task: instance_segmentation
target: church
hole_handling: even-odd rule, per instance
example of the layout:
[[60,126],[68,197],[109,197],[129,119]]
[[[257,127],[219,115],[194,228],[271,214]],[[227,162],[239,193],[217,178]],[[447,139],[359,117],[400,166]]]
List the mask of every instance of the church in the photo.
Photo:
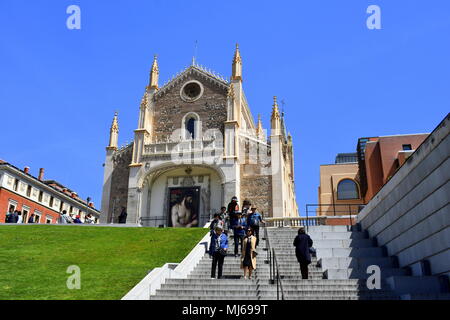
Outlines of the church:
[[146,226],[201,227],[236,195],[241,209],[243,200],[249,200],[264,217],[298,217],[298,208],[295,195],[293,145],[292,137],[285,128],[284,113],[280,112],[276,96],[272,102],[270,136],[263,127],[260,116],[255,122],[243,89],[242,59],[238,45],[236,45],[232,66],[231,78],[227,80],[214,72],[201,66],[193,59],[192,64],[176,75],[163,86],[159,87],[159,68],[156,55],[151,68],[149,82],[145,89],[139,108],[138,126],[134,133],[134,142],[119,148],[118,143],[119,126],[117,112],[113,118],[106,154],[101,209],[101,223],[116,223],[121,210],[127,211],[127,223]]

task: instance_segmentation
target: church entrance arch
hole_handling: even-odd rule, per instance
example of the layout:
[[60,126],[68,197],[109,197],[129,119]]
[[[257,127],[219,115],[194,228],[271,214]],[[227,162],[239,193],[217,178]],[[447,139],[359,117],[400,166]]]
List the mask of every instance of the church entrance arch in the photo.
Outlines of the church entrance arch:
[[140,217],[141,222],[144,226],[161,227],[203,227],[210,219],[214,213],[220,211],[223,202],[224,184],[223,174],[220,169],[208,166],[196,165],[179,165],[150,170],[143,180],[141,188],[142,191]]

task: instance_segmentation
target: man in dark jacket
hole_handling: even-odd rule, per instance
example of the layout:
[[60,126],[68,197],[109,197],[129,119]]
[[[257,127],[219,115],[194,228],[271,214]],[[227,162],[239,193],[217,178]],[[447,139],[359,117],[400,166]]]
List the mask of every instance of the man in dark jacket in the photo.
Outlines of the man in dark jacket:
[[313,243],[312,239],[305,232],[304,227],[299,227],[298,234],[295,239],[293,244],[296,248],[296,255],[297,259],[300,264],[300,268],[302,276],[302,279],[308,279],[308,266],[311,262],[310,252],[309,248],[312,247]]
[[118,223],[120,224],[124,224],[126,223],[127,215],[126,208],[124,207],[122,207],[122,211],[118,218]]

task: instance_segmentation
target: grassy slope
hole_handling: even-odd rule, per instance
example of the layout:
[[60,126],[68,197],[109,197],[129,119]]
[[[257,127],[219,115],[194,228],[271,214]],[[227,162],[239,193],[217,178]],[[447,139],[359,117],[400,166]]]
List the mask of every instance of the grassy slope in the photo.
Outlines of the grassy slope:
[[[77,227],[35,225],[37,226],[0,226],[0,299],[119,299],[124,295],[146,275],[149,270],[169,262],[180,262],[206,233],[206,229],[196,228],[185,229],[177,228],[164,229],[152,228]],[[69,290],[66,286],[67,279],[70,275],[65,272],[70,265],[78,265],[81,270],[81,290]]]

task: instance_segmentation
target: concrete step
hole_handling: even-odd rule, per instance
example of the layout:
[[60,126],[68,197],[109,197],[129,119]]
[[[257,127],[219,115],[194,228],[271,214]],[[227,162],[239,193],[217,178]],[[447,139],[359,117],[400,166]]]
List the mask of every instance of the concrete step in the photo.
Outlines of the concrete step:
[[399,295],[412,294],[436,294],[441,293],[442,287],[441,282],[438,277],[434,276],[392,276],[385,279],[390,288],[393,292]]
[[405,300],[450,300],[450,293],[435,293],[433,294],[405,294],[400,296],[400,299]]
[[[361,248],[374,247],[374,242],[370,239],[332,239],[334,240],[329,239],[325,240],[318,239],[314,240],[313,238],[313,247],[317,249],[320,248]],[[274,248],[284,250],[295,250],[295,247],[293,245],[293,239],[289,239],[292,241],[271,241],[271,247]]]
[[[176,296],[164,295],[162,296],[154,295],[150,297],[150,300],[184,300],[188,301],[195,300],[223,300],[223,297],[219,296]],[[237,300],[242,301],[243,297],[241,296],[237,296],[233,297],[231,296],[227,296],[226,299],[229,300]],[[255,295],[256,296],[246,297],[245,300],[259,300],[259,298]]]
[[323,257],[318,260],[318,264],[322,267],[323,270],[330,269],[343,269],[347,268],[360,269],[366,270],[368,266],[372,265],[376,265],[382,268],[392,268],[397,266],[397,259],[392,257],[359,257],[361,258],[353,257]]
[[370,248],[317,248],[317,257],[320,258],[344,257],[353,257],[357,258],[364,257],[383,257],[384,253],[383,249],[378,247],[374,247]]
[[[328,269],[324,271],[324,274],[327,279],[367,279],[372,273],[368,274],[365,269],[356,269],[351,268],[347,269]],[[381,274],[380,273],[381,278],[386,278],[392,276],[403,276],[407,275],[407,271],[403,269],[395,268],[380,268]]]

